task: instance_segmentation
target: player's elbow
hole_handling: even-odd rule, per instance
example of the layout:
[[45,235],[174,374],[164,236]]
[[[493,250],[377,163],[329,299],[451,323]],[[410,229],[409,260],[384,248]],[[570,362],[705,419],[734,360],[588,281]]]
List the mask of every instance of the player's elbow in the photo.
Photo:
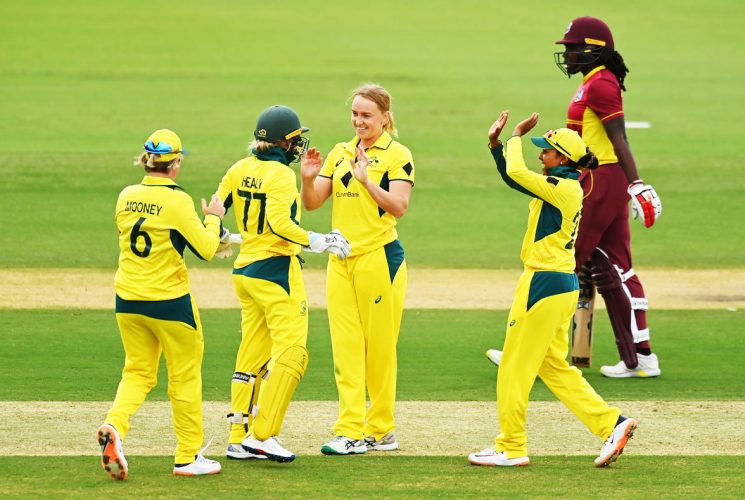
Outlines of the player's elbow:
[[302,198],[302,204],[304,209],[308,211],[312,211],[320,207],[321,204],[316,201],[307,199],[308,198]]
[[389,213],[397,218],[402,218],[406,214],[408,207],[408,202],[403,200],[399,203],[395,205]]

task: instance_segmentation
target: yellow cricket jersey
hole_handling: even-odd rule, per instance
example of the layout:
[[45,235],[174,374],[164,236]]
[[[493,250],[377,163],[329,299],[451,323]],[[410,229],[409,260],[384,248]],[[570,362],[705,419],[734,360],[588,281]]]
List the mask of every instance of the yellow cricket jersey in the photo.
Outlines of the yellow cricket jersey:
[[[381,209],[366,190],[354,178],[350,161],[354,159],[359,138],[357,137],[348,142],[337,144],[329,154],[319,174],[320,176],[332,179],[332,195],[333,199],[332,214],[332,227],[341,231],[351,244],[351,255],[355,256],[364,254],[381,247],[397,239],[396,218]],[[384,131],[380,138],[365,151],[371,163],[368,167],[368,175],[371,181],[388,190],[389,183],[393,181],[405,181],[414,184],[415,172],[413,160],[409,149],[396,141]]]
[[[574,245],[581,213],[583,192],[579,183],[576,179],[578,172],[567,167],[556,167],[549,170],[549,175],[543,175],[529,170],[524,160],[520,137],[513,137],[506,142],[506,176],[517,185],[513,187],[535,198],[529,204],[528,226],[523,241],[521,252],[521,259],[526,269],[537,271],[552,271],[573,273],[575,268]],[[552,171],[569,175],[556,176],[551,175]],[[492,150],[496,160],[497,153]]]
[[115,288],[118,297],[128,301],[163,301],[182,297],[189,293],[189,279],[183,256],[184,249],[188,246],[198,257],[208,261],[213,257],[219,243],[221,222],[219,217],[212,215],[205,216],[204,223],[198,217],[192,199],[171,179],[146,175],[141,184],[125,187],[118,197],[115,214],[119,237],[119,265],[115,278]]
[[[226,207],[233,206],[237,225],[243,240],[234,268],[238,269],[254,262],[276,256],[293,256],[299,253],[302,245],[308,246],[309,242],[308,233],[298,225],[301,217],[300,200],[295,173],[290,167],[279,161],[263,160],[256,156],[250,156],[235,163],[227,172],[221,181],[216,194],[225,202]],[[258,155],[266,158],[273,156],[271,150],[267,156]]]

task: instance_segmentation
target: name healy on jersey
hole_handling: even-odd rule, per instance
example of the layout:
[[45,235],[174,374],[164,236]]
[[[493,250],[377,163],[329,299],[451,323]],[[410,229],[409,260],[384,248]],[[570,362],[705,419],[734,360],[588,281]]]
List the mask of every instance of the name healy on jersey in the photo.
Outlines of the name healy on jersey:
[[126,202],[124,209],[125,212],[132,212],[143,213],[151,215],[159,215],[163,207],[163,206],[152,203],[146,203],[139,201],[130,201],[132,200]]
[[241,185],[243,188],[247,188],[260,189],[264,179],[247,176],[242,179]]

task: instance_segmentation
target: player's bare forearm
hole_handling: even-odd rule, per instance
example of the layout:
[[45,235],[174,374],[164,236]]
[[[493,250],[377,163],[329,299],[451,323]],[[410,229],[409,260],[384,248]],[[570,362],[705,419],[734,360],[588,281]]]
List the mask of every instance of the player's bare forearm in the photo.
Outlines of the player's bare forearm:
[[322,203],[318,195],[315,190],[313,183],[313,181],[304,179],[302,182],[301,194],[301,198],[303,206],[306,210],[314,210],[320,207]]
[[370,195],[380,208],[397,218],[403,217],[407,210],[412,189],[412,185],[406,181],[396,181],[390,182],[389,192],[368,179],[363,183]]
[[634,158],[629,145],[626,134],[624,119],[621,117],[604,123],[605,129],[612,144],[619,163],[625,174],[629,184],[639,179],[639,176]]
[[303,178],[301,190],[301,200],[305,209],[311,211],[321,207],[330,194],[332,181],[324,177],[316,177],[313,179],[309,179]]

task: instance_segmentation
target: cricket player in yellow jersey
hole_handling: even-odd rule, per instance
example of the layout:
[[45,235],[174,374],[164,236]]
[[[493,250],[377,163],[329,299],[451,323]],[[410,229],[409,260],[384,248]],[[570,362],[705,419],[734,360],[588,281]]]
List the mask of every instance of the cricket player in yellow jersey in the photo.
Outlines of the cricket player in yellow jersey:
[[213,196],[209,206],[202,198],[203,222],[196,214],[192,199],[174,182],[180,171],[184,151],[179,137],[171,130],[163,129],[155,132],[148,138],[138,162],[147,172],[141,183],[126,187],[119,195],[115,212],[119,238],[119,266],[115,277],[116,317],[125,353],[125,364],[115,400],[97,434],[102,451],[102,465],[111,478],[123,480],[128,475],[128,466],[121,444],[130,429],[130,417],[137,411],[156,382],[161,352],[165,355],[168,373],[168,392],[173,412],[173,422],[177,440],[173,475],[189,476],[215,474],[221,471],[220,463],[205,458],[200,449],[203,439],[201,367],[204,343],[199,313],[190,292],[189,279],[183,256],[186,246],[201,259],[211,260],[221,240],[221,222],[225,209],[221,200]]
[[[351,141],[337,144],[323,163],[319,152],[311,150],[301,168],[303,205],[310,210],[320,207],[329,196],[333,196],[332,226],[340,229],[353,245],[351,255],[346,261],[330,255],[327,271],[327,302],[336,380],[339,397],[339,416],[333,428],[335,438],[321,447],[322,453],[329,455],[361,454],[369,450],[388,451],[397,449],[394,415],[397,374],[397,345],[407,283],[407,272],[403,248],[398,240],[396,222],[407,210],[414,182],[414,165],[410,151],[391,137],[396,135],[389,94],[382,86],[367,84],[353,92],[351,121],[356,133]],[[370,406],[366,409],[366,389],[370,399]]]
[[580,169],[598,167],[598,161],[575,131],[565,128],[548,131],[543,137],[531,139],[541,150],[539,157],[543,165],[543,175],[528,170],[523,157],[521,137],[536,125],[539,119],[537,112],[516,125],[504,151],[499,136],[508,118],[508,112],[504,110],[489,131],[489,145],[501,176],[507,185],[533,198],[529,205],[528,227],[524,237],[521,252],[524,270],[518,282],[508,321],[507,331],[497,381],[497,401],[500,430],[494,447],[470,454],[468,458],[473,465],[502,466],[524,466],[529,464],[526,433],[526,413],[530,392],[537,376],[594,434],[605,440],[595,465],[602,468],[618,458],[637,426],[636,419],[621,416],[618,408],[610,407],[594,390],[583,377],[581,371],[567,362],[569,328],[576,308],[578,296],[578,279],[575,273],[574,246],[581,215],[583,192],[579,183]]
[[229,208],[232,204],[242,239],[239,254],[234,264],[233,279],[235,290],[241,304],[241,324],[242,336],[231,385],[231,412],[227,415],[231,425],[227,457],[237,459],[266,458],[280,462],[291,462],[296,456],[277,440],[291,398],[307,367],[308,357],[306,346],[308,323],[307,299],[298,256],[301,247],[312,252],[329,252],[343,259],[350,253],[349,242],[337,231],[324,235],[307,231],[300,226],[300,201],[295,172],[288,166],[306,152],[309,140],[301,135],[307,131],[292,108],[276,105],[263,111],[258,119],[251,148],[252,155],[235,163],[223,177],[216,194]]

